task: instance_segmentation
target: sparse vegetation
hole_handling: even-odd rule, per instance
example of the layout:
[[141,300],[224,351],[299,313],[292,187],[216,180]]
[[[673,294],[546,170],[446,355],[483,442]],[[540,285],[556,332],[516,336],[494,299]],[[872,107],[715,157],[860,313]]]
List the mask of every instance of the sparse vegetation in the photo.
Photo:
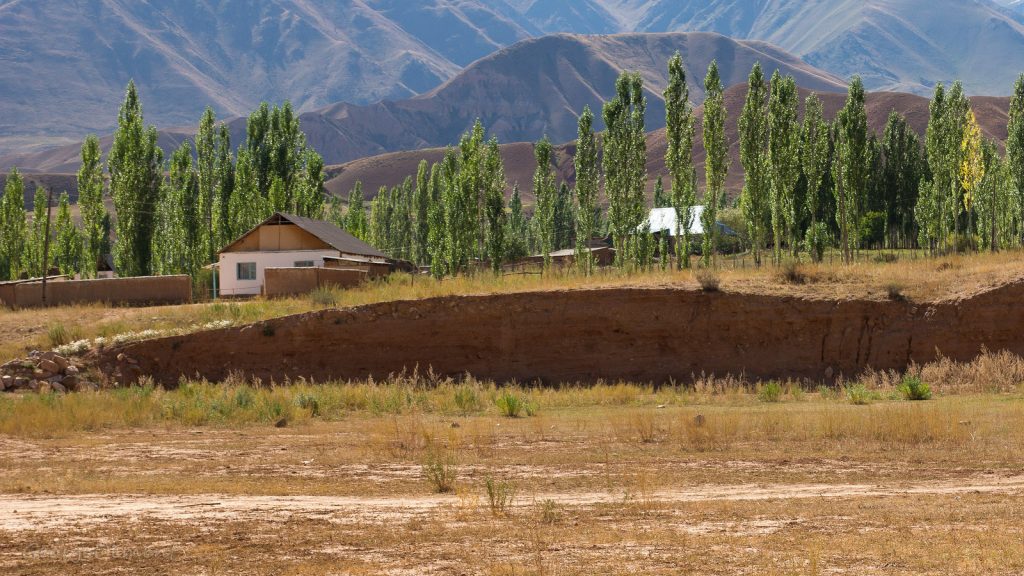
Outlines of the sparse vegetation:
[[880,399],[880,395],[875,391],[868,389],[863,383],[857,382],[845,387],[845,394],[850,403],[856,405],[866,405]]
[[719,291],[721,279],[717,271],[705,268],[695,271],[693,275],[698,284],[703,292],[713,293]]
[[428,451],[422,467],[423,474],[435,493],[450,493],[455,491],[458,465],[454,451],[450,449],[435,448]]
[[903,379],[899,386],[898,390],[902,395],[904,399],[913,401],[926,400],[931,399],[932,395],[930,386],[926,383],[922,381],[920,377],[912,374],[907,374]]
[[498,480],[488,477],[484,483],[490,512],[496,516],[503,516],[507,514],[515,499],[516,493],[515,483],[507,480]]
[[771,381],[759,386],[757,392],[757,397],[762,402],[771,403],[780,402],[782,395],[782,387],[777,381]]

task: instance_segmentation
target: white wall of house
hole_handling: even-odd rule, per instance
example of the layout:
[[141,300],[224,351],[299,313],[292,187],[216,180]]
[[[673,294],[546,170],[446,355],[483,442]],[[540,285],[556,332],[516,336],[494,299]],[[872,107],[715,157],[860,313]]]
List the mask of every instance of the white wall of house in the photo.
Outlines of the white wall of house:
[[[282,268],[295,267],[298,262],[312,262],[313,266],[322,267],[326,256],[338,256],[339,252],[335,250],[299,250],[293,251],[231,252],[220,253],[219,264],[218,286],[220,296],[256,295],[261,294],[265,276],[264,272],[266,268]],[[238,275],[238,263],[256,263],[256,274],[254,280],[239,280]]]

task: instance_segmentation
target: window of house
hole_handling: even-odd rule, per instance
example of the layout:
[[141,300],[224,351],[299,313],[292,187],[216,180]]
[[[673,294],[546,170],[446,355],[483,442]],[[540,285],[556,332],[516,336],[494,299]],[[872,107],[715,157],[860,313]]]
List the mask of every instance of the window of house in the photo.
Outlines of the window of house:
[[315,263],[311,260],[305,260],[301,261],[294,261],[294,267],[299,268],[310,267],[314,267]]
[[248,280],[257,280],[256,271],[256,262],[239,262],[237,265],[237,279],[241,281]]

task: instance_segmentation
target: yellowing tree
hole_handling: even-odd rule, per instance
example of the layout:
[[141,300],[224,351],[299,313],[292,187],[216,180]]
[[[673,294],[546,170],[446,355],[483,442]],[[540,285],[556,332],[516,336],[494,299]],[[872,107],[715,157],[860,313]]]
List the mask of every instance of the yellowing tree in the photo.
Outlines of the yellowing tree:
[[960,179],[964,190],[962,201],[964,209],[968,216],[968,223],[967,234],[969,240],[972,234],[971,217],[974,194],[985,175],[985,168],[980,129],[972,110],[968,110],[966,114],[966,123],[961,144],[961,154]]

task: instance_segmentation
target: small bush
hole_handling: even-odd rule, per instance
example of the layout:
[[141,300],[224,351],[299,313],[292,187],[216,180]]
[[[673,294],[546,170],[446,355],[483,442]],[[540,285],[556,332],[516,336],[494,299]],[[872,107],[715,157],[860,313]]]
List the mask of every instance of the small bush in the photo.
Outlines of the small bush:
[[540,521],[545,524],[555,524],[560,520],[561,514],[557,504],[554,500],[548,499],[540,503]]
[[707,292],[718,292],[720,289],[720,277],[716,271],[708,269],[703,269],[695,272],[694,277],[698,283],[702,291]]
[[779,402],[782,395],[782,387],[778,382],[772,381],[759,386],[757,394],[760,401],[771,403]]
[[793,261],[785,262],[780,271],[780,277],[783,282],[791,284],[804,284],[807,280],[807,276],[799,262]]
[[485,487],[487,495],[489,508],[493,516],[505,515],[508,509],[513,503],[515,497],[516,489],[514,483],[507,481],[496,481],[491,478],[487,478],[485,482]]
[[904,399],[913,401],[928,400],[933,396],[929,385],[921,380],[920,377],[913,375],[906,375],[903,379],[898,389]]
[[336,293],[331,289],[318,288],[310,293],[309,297],[313,305],[320,307],[333,307],[337,306],[338,301]]
[[890,282],[882,286],[889,300],[898,301],[906,300],[903,294],[904,286],[897,282]]
[[855,405],[866,405],[871,403],[871,402],[879,399],[879,395],[875,392],[869,389],[862,383],[858,383],[853,385],[846,387],[845,391],[848,400]]
[[69,328],[62,323],[58,322],[49,326],[47,332],[49,343],[51,348],[55,348],[67,345],[82,339],[81,329],[76,326]]
[[427,455],[422,467],[423,474],[436,493],[449,493],[454,492],[457,473],[457,465],[455,456],[450,450],[430,450]]
[[454,395],[454,402],[456,406],[463,415],[467,415],[479,411],[482,406],[479,394],[475,387],[465,384],[456,388]]
[[501,414],[506,417],[513,418],[517,418],[526,415],[532,415],[533,409],[526,400],[515,394],[510,391],[505,390],[500,393],[495,402]]

